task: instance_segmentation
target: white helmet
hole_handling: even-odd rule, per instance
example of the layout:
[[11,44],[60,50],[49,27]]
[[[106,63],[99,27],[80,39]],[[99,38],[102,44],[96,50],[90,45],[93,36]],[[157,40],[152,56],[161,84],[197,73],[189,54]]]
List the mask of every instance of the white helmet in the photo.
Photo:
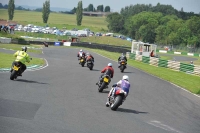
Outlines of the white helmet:
[[129,77],[126,75],[125,75],[121,78],[124,80],[125,80],[129,81]]
[[84,50],[80,49],[80,53],[81,52]]
[[112,63],[108,63],[108,66],[112,67]]

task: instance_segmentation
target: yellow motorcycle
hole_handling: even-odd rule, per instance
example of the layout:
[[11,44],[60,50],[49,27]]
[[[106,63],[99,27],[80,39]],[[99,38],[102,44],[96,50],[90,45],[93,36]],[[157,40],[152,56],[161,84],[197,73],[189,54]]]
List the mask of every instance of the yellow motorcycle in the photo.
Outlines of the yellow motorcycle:
[[21,63],[19,62],[15,62],[13,66],[12,67],[11,71],[10,80],[13,80],[17,78],[21,71]]

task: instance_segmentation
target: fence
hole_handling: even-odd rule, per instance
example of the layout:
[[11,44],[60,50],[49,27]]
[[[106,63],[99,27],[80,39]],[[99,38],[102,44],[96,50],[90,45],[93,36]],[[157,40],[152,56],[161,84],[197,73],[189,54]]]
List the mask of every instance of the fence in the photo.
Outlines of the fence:
[[188,74],[192,74],[195,75],[200,76],[200,66],[188,64],[177,62],[178,61],[164,60],[159,58],[151,57],[145,57],[143,56],[130,53],[130,55],[128,52],[129,56],[128,54],[129,59],[137,60],[138,61],[151,65],[155,66],[160,67],[168,68],[173,70],[178,71],[184,72]]

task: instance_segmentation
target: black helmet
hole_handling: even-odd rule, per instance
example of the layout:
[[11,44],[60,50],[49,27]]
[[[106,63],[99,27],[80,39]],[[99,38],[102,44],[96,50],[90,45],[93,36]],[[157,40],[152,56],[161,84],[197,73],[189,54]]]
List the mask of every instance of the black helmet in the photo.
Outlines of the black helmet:
[[25,52],[27,51],[27,47],[25,46],[26,47],[22,47],[22,51],[26,51]]

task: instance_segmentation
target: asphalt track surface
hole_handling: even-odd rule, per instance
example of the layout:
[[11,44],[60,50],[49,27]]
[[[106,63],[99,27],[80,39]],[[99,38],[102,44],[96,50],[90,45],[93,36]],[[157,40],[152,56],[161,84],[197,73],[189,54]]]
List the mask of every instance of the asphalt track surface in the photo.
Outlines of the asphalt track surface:
[[170,83],[131,67],[128,67],[124,72],[130,77],[131,89],[129,95],[123,105],[116,111],[111,111],[111,109],[105,106],[107,95],[109,89],[105,89],[103,93],[99,93],[95,84],[97,81],[100,74],[100,70],[109,62],[113,63],[115,74],[110,85],[120,80],[123,75],[117,67],[117,63],[101,56],[91,52],[95,58],[95,63],[94,70],[90,71],[87,67],[81,67],[79,64],[76,56],[78,49],[68,48],[60,48],[51,47],[47,48],[44,48],[44,54],[40,56],[47,59],[49,66],[44,69],[36,71],[27,71],[14,82],[9,79],[10,73],[0,73],[0,133],[123,133],[121,132],[130,133],[200,133],[200,98],[189,93],[180,88],[175,86]]

